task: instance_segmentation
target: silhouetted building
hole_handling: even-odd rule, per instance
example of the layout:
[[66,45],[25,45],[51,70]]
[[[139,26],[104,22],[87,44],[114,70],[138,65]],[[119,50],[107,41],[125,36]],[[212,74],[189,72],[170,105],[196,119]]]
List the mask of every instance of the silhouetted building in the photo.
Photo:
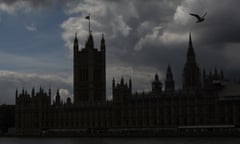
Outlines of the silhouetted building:
[[155,74],[155,77],[153,82],[152,83],[152,94],[155,95],[160,95],[162,91],[162,84],[160,80],[159,79],[158,74]]
[[175,83],[173,77],[173,76],[170,65],[168,65],[166,76],[165,83],[165,92],[174,92],[175,90]]
[[184,66],[183,77],[183,90],[193,90],[200,89],[201,87],[201,76],[199,67],[197,63],[196,64],[196,59],[192,43],[191,34],[190,32],[189,39],[189,45],[187,55],[187,60]]
[[9,128],[14,128],[15,126],[15,106],[13,105],[0,105],[0,135],[2,135],[8,133]]
[[74,104],[78,104],[82,102],[103,101],[107,100],[106,99],[106,75],[105,68],[106,70],[105,61],[105,43],[104,36],[102,36],[101,44],[100,46],[100,50],[96,49],[94,46],[94,42],[92,34],[90,32],[84,48],[79,51],[79,49],[77,35],[75,36],[73,50],[74,48]]
[[125,83],[123,78],[122,77],[120,83],[117,83],[115,86],[115,80],[113,79],[112,85],[113,85],[112,89],[113,93],[113,101],[116,102],[124,102],[128,101],[128,100],[132,94],[131,78],[129,81],[129,84]]
[[101,41],[100,50],[94,48],[93,36],[90,32],[84,48],[79,51],[78,46],[77,34],[74,40],[74,100],[67,98],[66,102],[62,101],[58,90],[52,104],[51,101],[51,90],[45,92],[41,87],[37,93],[34,88],[30,95],[24,88],[21,93],[16,92],[16,130],[19,135],[54,135],[61,133],[60,135],[79,135],[92,134],[99,135],[102,133],[114,133],[118,132],[128,134],[142,132],[140,131],[154,132],[166,134],[174,132],[189,132],[191,135],[197,132],[222,132],[234,128],[238,128],[240,124],[240,85],[231,85],[226,82],[223,73],[216,70],[212,74],[211,70],[208,75],[204,69],[202,78],[197,64],[194,51],[192,44],[191,33],[189,36],[189,45],[187,55],[187,60],[184,66],[183,75],[183,89],[176,90],[173,75],[169,64],[167,68],[165,81],[163,85],[157,73],[153,79],[151,91],[139,93],[139,92],[132,93],[132,80],[125,81],[122,77],[119,83],[112,79],[112,100],[106,102],[106,93],[105,89],[106,85],[105,58],[105,41],[103,36]]

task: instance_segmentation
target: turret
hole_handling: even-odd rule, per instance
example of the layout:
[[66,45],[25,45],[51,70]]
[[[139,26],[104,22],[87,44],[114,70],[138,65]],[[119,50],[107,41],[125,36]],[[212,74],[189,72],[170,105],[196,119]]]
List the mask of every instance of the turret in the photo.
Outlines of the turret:
[[35,88],[33,86],[32,91],[32,97],[36,96],[35,95]]
[[49,96],[51,97],[51,88],[49,88],[48,95]]
[[85,47],[88,49],[93,49],[94,47],[94,42],[93,37],[91,31],[89,34],[88,40],[86,42]]
[[124,85],[124,78],[122,76],[120,83],[122,85]]
[[115,79],[113,77],[112,83],[112,87],[114,90],[115,86]]
[[17,88],[15,93],[16,99],[18,96],[18,90]]
[[69,106],[72,104],[71,99],[69,96],[66,101],[66,104]]
[[129,82],[129,90],[132,95],[132,81],[130,77]]
[[101,51],[105,51],[106,45],[105,47],[105,43],[104,34],[102,34],[102,36],[100,48]]
[[59,92],[59,91],[58,89],[56,94],[55,101],[55,105],[60,105],[61,104],[61,100]]
[[158,74],[156,72],[155,77],[155,81],[159,81]]
[[43,92],[42,88],[41,87],[40,85],[39,92],[41,95]]
[[115,94],[115,87],[116,87],[115,83],[115,79],[113,77],[112,84],[112,96],[116,95]]
[[153,95],[159,95],[162,91],[162,84],[159,80],[158,74],[155,74],[154,80],[152,82],[152,91]]
[[221,72],[221,80],[224,80],[224,73],[222,69]]
[[215,66],[214,73],[214,77],[213,75],[214,79],[214,80],[218,80],[219,78],[217,68]]
[[59,89],[57,89],[57,91],[56,95],[60,97]]
[[78,53],[79,48],[78,44],[77,33],[75,33],[74,46],[73,47],[74,49],[74,53],[75,55],[77,51]]
[[115,80],[113,80],[113,101],[116,102],[125,102],[132,94],[131,86],[132,88],[131,80],[129,80],[129,86],[126,82],[125,84],[124,81],[123,76],[120,81],[120,83],[117,83],[115,86]]
[[174,92],[175,88],[175,81],[173,80],[173,76],[170,65],[168,65],[167,72],[166,72],[165,87],[165,92]]
[[132,81],[130,77],[129,82],[129,89],[132,89]]

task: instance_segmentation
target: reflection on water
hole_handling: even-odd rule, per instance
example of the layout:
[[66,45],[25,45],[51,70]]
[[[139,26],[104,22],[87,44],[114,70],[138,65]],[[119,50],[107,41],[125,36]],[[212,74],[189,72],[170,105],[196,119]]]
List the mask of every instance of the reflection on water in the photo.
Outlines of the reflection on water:
[[0,138],[0,144],[239,144],[240,142],[240,138],[200,138],[202,137],[196,138],[173,138],[169,137],[171,138]]

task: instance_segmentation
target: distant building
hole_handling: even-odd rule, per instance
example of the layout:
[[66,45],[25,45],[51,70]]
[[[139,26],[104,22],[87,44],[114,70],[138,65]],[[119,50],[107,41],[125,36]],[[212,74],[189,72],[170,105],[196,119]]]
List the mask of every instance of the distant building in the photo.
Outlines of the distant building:
[[225,80],[223,71],[219,72],[216,69],[214,73],[207,74],[204,69],[202,76],[199,67],[197,64],[192,42],[191,33],[189,36],[189,43],[186,62],[184,66],[183,75],[183,89],[175,90],[175,83],[170,65],[167,68],[164,86],[156,73],[152,83],[152,90],[148,92],[136,93],[132,93],[132,80],[125,81],[122,77],[119,83],[113,78],[112,85],[112,91],[113,99],[110,101],[106,101],[106,90],[105,41],[103,36],[100,45],[100,50],[94,47],[93,37],[90,32],[85,47],[79,51],[77,35],[74,40],[74,101],[68,98],[67,102],[63,103],[58,91],[55,98],[51,104],[51,90],[45,92],[41,87],[37,93],[34,88],[31,94],[24,90],[20,93],[16,92],[16,130],[19,135],[38,135],[46,133],[67,132],[74,132],[78,134],[82,132],[97,133],[101,132],[120,131],[129,130],[127,131],[156,130],[177,129],[195,128],[203,130],[207,129],[239,127],[240,121],[240,90],[234,86],[230,86],[235,88],[231,89]]

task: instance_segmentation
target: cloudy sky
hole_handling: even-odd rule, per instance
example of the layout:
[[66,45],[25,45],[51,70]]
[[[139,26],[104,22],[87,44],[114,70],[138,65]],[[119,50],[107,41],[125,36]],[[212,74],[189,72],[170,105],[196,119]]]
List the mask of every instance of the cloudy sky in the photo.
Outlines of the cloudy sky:
[[[192,32],[193,43],[197,58],[200,68],[206,68],[208,72],[216,67],[223,70],[229,79],[238,78],[240,73],[240,59],[239,55],[240,51],[240,23],[239,10],[240,1],[236,0],[135,0],[43,0],[39,1],[35,0],[0,0],[0,104],[5,103],[14,103],[15,95],[14,97],[15,90],[24,88],[29,90],[33,87],[39,88],[41,86],[45,88],[51,87],[54,93],[59,88],[63,97],[72,96],[72,48],[74,33],[77,32],[80,46],[82,47],[88,35],[88,22],[84,17],[91,13],[91,24],[95,45],[99,49],[100,39],[103,32],[105,36],[107,49],[107,86],[108,96],[111,96],[111,81],[114,76],[118,80],[122,77],[127,79],[132,78],[133,82],[133,91],[145,90],[149,90],[151,81],[155,73],[158,73],[161,80],[164,80],[167,64],[171,65],[177,87],[181,87],[183,65],[186,59],[186,54],[188,43],[188,33]],[[207,11],[206,21],[199,24],[195,23],[196,19],[188,14],[192,12],[202,15]]]

